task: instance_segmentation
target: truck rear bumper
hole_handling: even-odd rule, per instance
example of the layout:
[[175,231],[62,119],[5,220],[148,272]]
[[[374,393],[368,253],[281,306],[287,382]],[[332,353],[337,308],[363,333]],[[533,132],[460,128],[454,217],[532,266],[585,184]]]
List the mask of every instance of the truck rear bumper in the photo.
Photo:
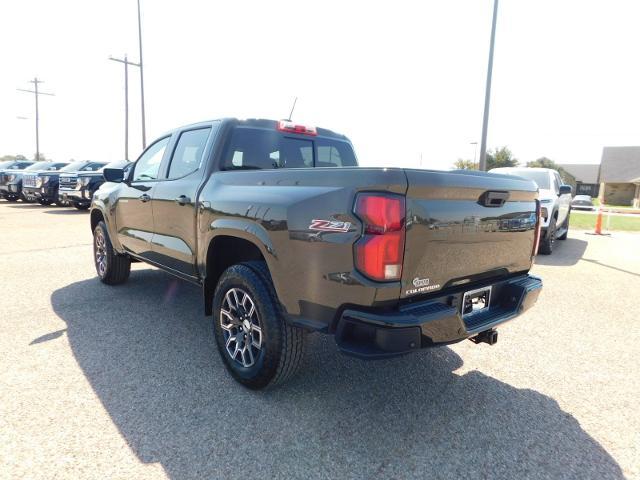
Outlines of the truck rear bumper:
[[[349,309],[344,311],[338,323],[335,336],[339,349],[344,353],[364,358],[381,358],[408,353],[422,348],[455,343],[487,331],[514,318],[528,309],[535,303],[542,288],[542,279],[531,275],[520,275],[502,281],[458,288],[439,297],[416,303],[409,304],[390,311]],[[460,311],[465,291],[491,286],[489,308],[463,316]]]

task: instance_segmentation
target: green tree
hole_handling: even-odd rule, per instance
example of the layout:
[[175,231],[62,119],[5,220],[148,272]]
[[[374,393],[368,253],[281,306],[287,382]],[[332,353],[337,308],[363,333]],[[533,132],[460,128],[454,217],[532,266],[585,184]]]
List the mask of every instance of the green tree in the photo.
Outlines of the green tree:
[[509,167],[513,167],[518,166],[519,162],[513,155],[513,154],[509,148],[505,146],[500,148],[496,148],[492,151],[488,151],[486,155],[486,167],[488,171],[494,168]]
[[23,155],[19,154],[17,155],[5,155],[1,157],[0,156],[0,161],[16,161],[27,160],[27,158]]
[[455,169],[464,170],[472,170],[477,169],[476,165],[472,160],[464,159],[460,159],[460,158],[454,162],[453,166]]
[[575,191],[576,183],[576,179],[568,172],[559,165],[552,160],[546,157],[541,157],[535,160],[527,162],[526,166],[532,168],[546,168],[556,170],[560,175],[564,183],[572,186]]

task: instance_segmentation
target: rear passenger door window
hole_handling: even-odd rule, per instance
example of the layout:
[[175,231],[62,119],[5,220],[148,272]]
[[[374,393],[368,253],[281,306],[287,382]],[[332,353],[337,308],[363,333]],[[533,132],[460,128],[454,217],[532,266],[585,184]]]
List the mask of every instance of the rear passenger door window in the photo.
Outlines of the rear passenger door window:
[[200,128],[202,129],[191,130],[182,132],[178,140],[169,166],[168,179],[175,179],[183,177],[198,170],[200,166],[211,128]]

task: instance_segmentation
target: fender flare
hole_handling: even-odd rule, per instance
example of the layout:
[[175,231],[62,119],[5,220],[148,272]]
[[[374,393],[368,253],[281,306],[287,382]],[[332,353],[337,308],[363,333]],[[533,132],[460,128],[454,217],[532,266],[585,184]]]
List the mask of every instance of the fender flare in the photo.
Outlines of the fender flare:
[[[203,277],[203,297],[205,308],[205,315],[212,315],[212,301],[215,288],[214,281],[206,276],[207,268],[208,253],[211,243],[217,238],[223,236],[238,238],[249,242],[256,246],[261,253],[267,264],[267,267],[271,273],[277,258],[277,256],[272,241],[265,229],[254,221],[247,219],[222,218],[214,220],[209,226],[206,240],[201,247],[201,260],[200,265],[201,271],[206,273]],[[277,287],[274,281],[274,287],[277,293]]]

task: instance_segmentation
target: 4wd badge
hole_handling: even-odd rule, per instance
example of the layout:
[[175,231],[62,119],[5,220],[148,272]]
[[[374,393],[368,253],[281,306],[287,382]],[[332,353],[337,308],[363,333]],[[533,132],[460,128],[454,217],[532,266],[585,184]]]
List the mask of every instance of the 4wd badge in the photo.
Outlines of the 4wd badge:
[[436,290],[440,288],[439,284],[430,285],[430,278],[423,278],[415,277],[412,282],[414,289],[409,289],[405,291],[405,295],[412,295],[426,292]]

